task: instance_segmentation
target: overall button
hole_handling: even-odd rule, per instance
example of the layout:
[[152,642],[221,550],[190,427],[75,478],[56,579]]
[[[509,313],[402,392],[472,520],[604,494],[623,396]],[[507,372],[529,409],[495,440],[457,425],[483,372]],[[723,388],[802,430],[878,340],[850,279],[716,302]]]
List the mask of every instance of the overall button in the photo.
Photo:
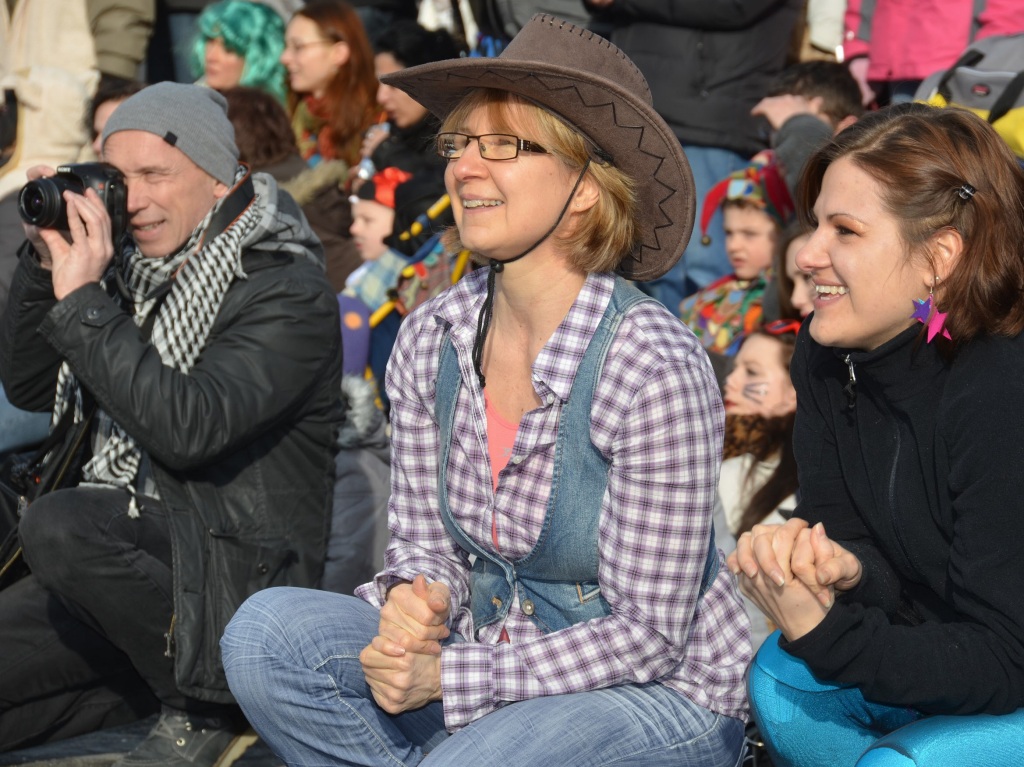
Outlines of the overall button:
[[525,599],[522,603],[522,609],[524,613],[528,616],[532,616],[535,612],[535,606],[531,599]]
[[499,609],[502,607],[502,601],[498,596],[494,596],[491,601],[492,605]]

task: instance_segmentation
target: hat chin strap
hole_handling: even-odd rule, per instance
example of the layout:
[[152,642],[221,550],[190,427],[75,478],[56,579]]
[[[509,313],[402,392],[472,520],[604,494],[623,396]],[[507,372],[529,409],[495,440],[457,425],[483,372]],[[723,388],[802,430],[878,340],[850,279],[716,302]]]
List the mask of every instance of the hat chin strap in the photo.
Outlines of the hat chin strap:
[[478,317],[477,329],[472,352],[473,365],[479,380],[481,389],[485,388],[486,383],[482,368],[483,350],[493,313],[493,304],[496,275],[504,270],[505,265],[522,259],[549,238],[559,225],[568,209],[577,190],[582,181],[591,161],[588,158],[556,220],[546,233],[524,251],[513,257],[505,260],[489,259],[486,296]]

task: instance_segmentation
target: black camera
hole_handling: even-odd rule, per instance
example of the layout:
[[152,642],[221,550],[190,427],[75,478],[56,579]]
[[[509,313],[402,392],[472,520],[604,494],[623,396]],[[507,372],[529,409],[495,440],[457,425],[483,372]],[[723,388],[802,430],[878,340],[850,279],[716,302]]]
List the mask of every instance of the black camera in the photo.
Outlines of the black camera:
[[67,190],[83,195],[88,188],[94,189],[103,203],[112,221],[112,239],[116,247],[127,228],[127,189],[123,175],[113,166],[103,163],[82,163],[58,166],[55,176],[29,181],[19,193],[18,208],[23,221],[41,228],[54,228],[64,232],[69,231],[66,205],[62,195]]

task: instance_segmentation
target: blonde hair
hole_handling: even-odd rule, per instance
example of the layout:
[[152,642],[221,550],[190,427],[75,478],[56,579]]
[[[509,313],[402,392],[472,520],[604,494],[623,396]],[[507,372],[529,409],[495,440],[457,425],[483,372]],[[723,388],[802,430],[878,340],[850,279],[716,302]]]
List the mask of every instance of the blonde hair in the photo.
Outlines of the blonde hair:
[[[453,131],[466,123],[472,111],[484,107],[493,130],[512,133],[525,129],[533,133],[528,138],[535,141],[578,174],[591,159],[587,170],[599,191],[597,203],[579,214],[578,223],[570,233],[557,237],[571,266],[585,273],[613,271],[638,246],[636,182],[619,169],[595,159],[589,145],[579,132],[546,110],[527,100],[509,92],[492,89],[477,89],[470,92],[457,104],[443,121],[440,132]],[[463,249],[457,229],[453,227],[446,232],[443,239],[450,252]]]

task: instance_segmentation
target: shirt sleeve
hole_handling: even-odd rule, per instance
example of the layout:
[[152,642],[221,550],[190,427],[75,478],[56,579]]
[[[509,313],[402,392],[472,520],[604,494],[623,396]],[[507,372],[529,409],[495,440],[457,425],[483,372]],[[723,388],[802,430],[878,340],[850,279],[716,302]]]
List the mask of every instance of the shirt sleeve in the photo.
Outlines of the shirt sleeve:
[[395,583],[412,580],[418,574],[424,574],[431,581],[442,581],[450,588],[452,603],[450,628],[468,637],[472,629],[469,607],[469,559],[444,528],[437,498],[439,431],[433,415],[433,399],[440,335],[431,333],[423,312],[418,312],[403,322],[386,372],[387,389],[391,405],[392,439],[391,492],[388,508],[389,543],[385,553],[385,566],[372,583],[359,588],[356,594],[372,604],[383,606],[388,589]]
[[608,358],[592,407],[592,434],[596,444],[611,444],[609,482],[599,527],[599,582],[612,614],[519,643],[491,645],[471,643],[449,645],[442,651],[441,672],[446,726],[451,732],[512,701],[597,689],[617,684],[650,682],[669,674],[683,659],[691,633],[708,546],[723,433],[724,413],[711,367],[691,336],[685,354],[669,357],[640,351],[632,334],[622,332],[629,326],[628,317]]

